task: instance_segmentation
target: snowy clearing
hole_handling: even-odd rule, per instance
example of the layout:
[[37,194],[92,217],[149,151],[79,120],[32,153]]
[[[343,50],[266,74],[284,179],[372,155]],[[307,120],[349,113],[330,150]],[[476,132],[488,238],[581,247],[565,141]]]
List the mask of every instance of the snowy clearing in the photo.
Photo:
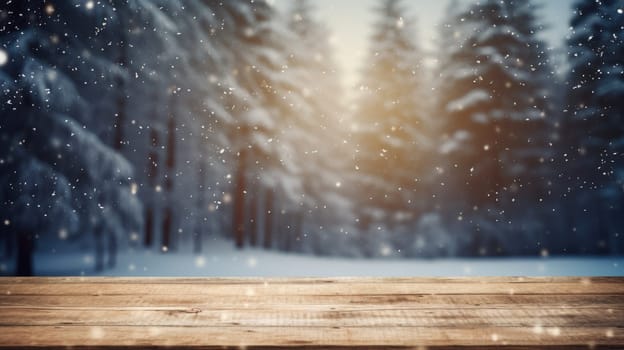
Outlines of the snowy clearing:
[[[592,276],[624,276],[624,257],[564,257],[542,258],[493,258],[471,259],[409,259],[405,260],[391,259],[358,259],[319,257],[268,251],[257,249],[236,250],[231,241],[218,239],[207,244],[203,254],[197,255],[189,254],[185,248],[179,253],[169,253],[165,254],[153,251],[124,251],[119,253],[117,268],[106,270],[99,275],[108,276],[217,277],[304,277],[369,276],[373,277],[396,276]],[[37,275],[98,275],[93,268],[93,256],[87,253],[51,254],[39,254],[35,258],[35,271]],[[5,264],[1,266],[4,273],[10,271],[9,266]]]

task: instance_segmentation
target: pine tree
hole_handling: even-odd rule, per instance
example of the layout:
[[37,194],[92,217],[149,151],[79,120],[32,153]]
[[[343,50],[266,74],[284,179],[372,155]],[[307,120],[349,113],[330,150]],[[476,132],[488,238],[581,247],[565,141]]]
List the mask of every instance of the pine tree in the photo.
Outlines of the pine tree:
[[172,39],[178,33],[176,25],[169,15],[169,11],[173,12],[180,7],[171,2],[114,0],[109,4],[96,4],[95,9],[100,11],[107,10],[107,25],[92,41],[106,47],[102,50],[116,66],[106,74],[115,78],[112,84],[98,87],[95,92],[94,105],[94,113],[100,116],[93,126],[98,128],[102,139],[119,152],[136,166],[135,181],[137,185],[138,196],[144,204],[144,245],[151,246],[156,240],[156,233],[161,232],[162,210],[165,183],[167,130],[174,73],[171,68],[175,59],[175,55],[182,53]]
[[361,227],[366,228],[373,223],[392,226],[414,216],[419,209],[415,204],[415,198],[425,198],[418,185],[423,169],[422,155],[427,153],[428,141],[424,132],[426,105],[422,90],[423,79],[420,53],[414,38],[413,21],[404,17],[406,12],[400,0],[384,0],[377,10],[379,18],[371,40],[372,46],[363,72],[362,87],[363,92],[354,118],[358,128],[353,135],[357,143],[356,166],[361,182],[358,186],[360,195],[358,214]]
[[[43,4],[26,1],[7,3],[0,9],[9,16],[2,16],[2,26],[7,28],[1,36],[11,60],[0,73],[3,100],[11,102],[1,106],[0,155],[2,170],[0,204],[6,218],[3,230],[19,235],[17,274],[32,275],[32,257],[35,240],[42,234],[58,234],[62,239],[74,233],[107,232],[110,246],[114,246],[118,236],[136,231],[140,226],[140,204],[134,195],[131,184],[132,166],[87,128],[93,111],[87,98],[91,86],[107,81],[90,80],[95,74],[112,70],[113,63],[95,51],[86,37],[94,30],[93,23],[101,23],[101,12],[85,7],[77,7],[65,2]],[[114,262],[114,256],[110,255],[109,263]]]
[[315,8],[310,0],[296,0],[288,13],[288,27],[294,33],[295,39],[290,47],[289,72],[296,77],[298,88],[289,92],[288,100],[292,105],[292,111],[287,118],[291,129],[283,137],[295,151],[293,160],[301,170],[298,176],[303,179],[302,193],[296,204],[295,214],[300,220],[293,232],[301,250],[322,252],[322,245],[319,241],[333,231],[338,231],[337,223],[350,215],[341,204],[341,185],[345,180],[347,151],[342,145],[345,127],[339,123],[345,112],[343,104],[342,88],[332,52],[331,34],[324,24],[316,18]]
[[579,240],[581,252],[621,253],[623,246],[621,240],[622,228],[624,169],[623,165],[624,147],[624,65],[621,60],[624,55],[624,3],[615,0],[577,1],[574,15],[571,21],[572,33],[568,41],[570,69],[569,80],[569,112],[564,121],[564,133],[568,147],[567,151],[568,171],[570,181],[568,194],[570,231]]
[[[465,200],[456,207],[458,211],[450,216],[464,218],[472,232],[473,244],[472,253],[499,253],[506,249],[517,249],[515,240],[498,238],[502,234],[512,232],[517,236],[535,234],[544,229],[539,227],[523,227],[523,221],[536,222],[518,215],[540,205],[547,190],[546,169],[543,165],[551,156],[548,146],[548,78],[552,75],[545,44],[537,37],[540,27],[535,16],[535,7],[531,2],[503,1],[492,0],[472,5],[454,15],[453,24],[444,29],[446,35],[453,34],[457,42],[448,48],[440,68],[440,79],[446,80],[440,89],[439,109],[444,118],[442,129],[445,135],[442,151],[450,159],[446,177],[450,181],[447,191],[461,193]],[[512,242],[506,247],[501,245],[502,241]],[[538,208],[532,215],[540,213]]]
[[175,99],[175,114],[176,120],[174,133],[176,134],[174,151],[178,159],[175,163],[175,177],[183,176],[185,181],[178,181],[174,192],[169,195],[169,204],[178,218],[177,223],[178,230],[192,235],[194,249],[197,253],[201,250],[203,237],[216,217],[209,208],[216,207],[214,194],[220,191],[209,181],[223,178],[229,170],[224,166],[221,151],[229,147],[225,134],[225,125],[232,117],[222,99],[229,91],[226,86],[221,85],[221,78],[231,72],[228,62],[222,62],[224,43],[231,39],[222,25],[227,16],[224,3],[195,0],[182,3],[163,1],[162,4],[176,26],[176,33],[181,33],[173,39],[177,47],[172,64],[176,67],[172,79],[179,89]]
[[177,217],[172,208],[177,188],[175,184],[177,159],[177,125],[181,124],[178,106],[180,87],[178,77],[185,77],[184,71],[178,67],[180,60],[191,52],[177,40],[184,24],[183,17],[177,17],[184,5],[172,2],[115,0],[111,23],[115,29],[108,32],[113,43],[112,57],[121,73],[117,75],[112,94],[114,122],[113,130],[109,134],[111,145],[134,163],[139,164],[142,171],[137,173],[136,181],[141,189],[140,197],[145,205],[144,219],[145,223],[144,243],[152,244],[155,240],[155,234],[158,230],[161,234],[159,247],[174,248],[172,231]]
[[[118,0],[112,23],[121,28],[113,31],[114,56],[117,60],[122,53],[125,58],[117,66],[123,72],[117,80],[117,87],[112,95],[116,109],[112,112],[118,121],[112,133],[112,145],[121,148],[122,153],[143,170],[135,177],[141,190],[139,195],[145,205],[145,222],[144,245],[151,246],[158,240],[158,247],[166,251],[176,249],[178,238],[184,239],[183,233],[197,236],[206,225],[207,213],[206,169],[214,170],[206,164],[219,143],[213,124],[224,116],[215,117],[211,107],[223,92],[212,81],[220,65],[219,58],[218,40],[214,40],[214,31],[220,24],[215,12],[223,4],[195,0],[182,3],[167,1],[134,1]],[[206,133],[210,129],[217,137],[208,140]],[[214,166],[215,173],[223,170],[220,166]],[[184,181],[176,181],[183,176]]]
[[[286,125],[279,125],[290,108],[284,98],[288,90],[293,90],[296,85],[287,69],[288,59],[286,47],[292,40],[288,32],[284,30],[283,23],[275,9],[265,1],[254,1],[243,0],[223,3],[223,26],[227,33],[223,45],[223,60],[231,73],[224,77],[223,82],[229,89],[229,93],[224,103],[232,117],[226,126],[229,150],[232,155],[233,189],[232,201],[233,205],[232,228],[237,247],[244,245],[249,224],[257,224],[255,212],[251,217],[246,209],[249,200],[256,200],[259,195],[256,191],[261,186],[255,186],[254,181],[275,194],[268,197],[276,201],[281,198],[292,199],[300,192],[300,182],[295,175],[298,171],[292,162],[288,161],[291,150],[280,138],[280,133],[289,131]],[[265,208],[265,212],[274,213],[271,209]]]

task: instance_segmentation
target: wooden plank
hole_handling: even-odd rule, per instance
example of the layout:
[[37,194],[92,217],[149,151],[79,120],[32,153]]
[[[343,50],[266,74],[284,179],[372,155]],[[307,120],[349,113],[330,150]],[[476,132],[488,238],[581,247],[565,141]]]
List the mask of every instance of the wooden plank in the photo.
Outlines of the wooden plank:
[[126,349],[171,347],[185,349],[326,347],[463,349],[502,348],[513,349],[624,348],[624,278],[532,278],[350,279],[238,279],[24,278],[0,278],[0,348],[35,348]]
[[332,310],[324,308],[306,306],[299,309],[260,309],[218,310],[178,307],[163,308],[157,306],[152,307],[92,309],[87,308],[3,308],[0,326],[53,326],[76,325],[121,326],[186,326],[201,327],[218,326],[269,327],[273,326],[288,327],[428,327],[478,327],[494,325],[508,327],[519,326],[526,327],[543,326],[576,327],[590,326],[595,327],[609,327],[624,318],[624,308],[606,312],[602,309],[497,309],[487,308],[465,309],[384,309],[380,306],[359,310]]
[[618,284],[622,282],[622,277],[476,277],[421,277],[417,278],[409,277],[343,277],[321,278],[288,278],[272,277],[268,278],[214,277],[207,278],[201,277],[186,277],[182,278],[172,277],[143,277],[139,278],[133,277],[4,277],[0,279],[0,284],[38,283],[43,284],[97,283],[120,284],[199,284],[203,285],[218,284],[262,284],[266,283],[277,284],[309,284],[342,283],[350,284],[355,282],[359,283],[378,284],[420,284],[435,283],[439,284],[464,283],[480,284],[503,283],[579,283],[583,284],[602,283],[613,283]]
[[548,346],[578,346],[586,349],[592,346],[622,346],[624,342],[624,328],[608,329],[592,327],[584,328],[555,328],[537,332],[532,327],[480,327],[476,328],[400,327],[276,327],[143,327],[61,326],[32,326],[30,327],[3,327],[0,336],[0,347],[15,348],[26,346],[37,346],[74,347],[78,344],[85,346],[115,347],[120,346],[186,347],[209,348],[231,347],[250,348],[256,347],[335,346],[369,347],[369,346],[434,347],[460,346],[481,348],[486,347],[499,347],[507,345],[520,346],[534,346],[538,349]]
[[165,284],[154,283],[129,283],[113,284],[87,283],[54,284],[32,283],[4,284],[0,286],[0,294],[35,295],[64,295],[68,296],[87,295],[134,295],[141,294],[164,295],[202,295],[206,296],[241,295],[257,295],[261,296],[276,295],[338,295],[345,294],[346,286],[350,289],[349,294],[354,295],[397,295],[430,294],[443,295],[490,294],[588,294],[592,295],[609,294],[624,294],[624,283],[586,283],[564,282],[536,283],[521,283],[513,284],[500,282],[482,283],[458,282],[447,288],[440,288],[441,284],[436,282],[414,284],[402,283],[378,283],[354,282],[342,284],[334,283],[310,284],[273,284],[266,281],[262,283],[236,284],[217,284],[203,285],[198,283],[186,284],[169,283]]
[[71,304],[67,299],[52,295],[32,295],[0,294],[0,307],[66,307],[70,308],[93,307],[139,307],[156,305],[162,307],[176,307],[183,305],[187,307],[217,309],[222,310],[248,308],[261,309],[274,309],[278,307],[283,309],[320,306],[344,310],[360,309],[380,305],[385,309],[392,308],[400,309],[407,308],[435,309],[453,308],[457,309],[472,308],[517,308],[521,309],[560,308],[598,308],[604,310],[621,308],[623,297],[619,295],[568,295],[564,294],[548,295],[435,295],[425,294],[403,295],[272,295],[265,296],[253,295],[224,295],[217,298],[208,298],[202,295],[153,295],[149,294],[135,295],[105,295],[89,296],[83,295],[71,296]]

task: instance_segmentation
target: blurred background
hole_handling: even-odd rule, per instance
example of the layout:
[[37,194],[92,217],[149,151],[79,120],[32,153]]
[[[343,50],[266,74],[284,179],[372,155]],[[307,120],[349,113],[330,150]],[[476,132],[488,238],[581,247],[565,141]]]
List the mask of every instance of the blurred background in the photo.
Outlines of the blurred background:
[[624,275],[624,3],[620,0],[515,1],[511,0],[453,0],[436,2],[389,0],[187,0],[11,0],[0,4],[0,275],[298,276],[537,275]]

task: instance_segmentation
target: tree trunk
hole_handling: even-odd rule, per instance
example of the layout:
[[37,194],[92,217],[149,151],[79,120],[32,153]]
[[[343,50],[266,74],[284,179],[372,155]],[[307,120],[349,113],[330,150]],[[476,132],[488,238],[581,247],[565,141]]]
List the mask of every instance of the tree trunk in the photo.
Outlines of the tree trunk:
[[173,204],[173,182],[175,166],[175,122],[173,114],[170,111],[167,130],[167,149],[166,166],[167,168],[165,182],[166,195],[163,225],[162,240],[162,247],[171,250],[172,236],[173,212],[172,208]]
[[149,247],[152,245],[153,241],[153,223],[154,219],[153,208],[150,206],[148,206],[146,211],[145,226],[144,245],[145,247]]
[[279,233],[281,245],[282,250],[288,252],[292,251],[292,245],[293,223],[293,214],[290,212],[281,212],[280,214]]
[[292,216],[289,216],[288,219],[289,224],[285,226],[285,230],[283,232],[284,237],[285,241],[285,245],[284,250],[287,252],[291,252],[294,250],[293,247],[294,236],[293,227],[293,220]]
[[258,222],[258,199],[259,191],[254,191],[254,195],[250,198],[251,202],[249,217],[250,217],[249,224],[250,224],[249,233],[249,241],[252,248],[257,246]]
[[146,207],[144,245],[146,247],[151,247],[154,241],[154,221],[155,223],[154,213],[155,189],[157,184],[158,170],[157,163],[158,165],[158,154],[159,136],[157,131],[152,128],[151,131],[151,149],[148,158],[149,162],[148,167],[148,177],[150,189],[150,197]]
[[193,252],[196,254],[200,254],[202,251],[202,235],[200,231],[198,231],[194,233],[193,244]]
[[111,232],[108,236],[108,267],[113,269],[116,265],[116,261],[118,249],[117,242],[117,238],[115,233]]
[[[117,91],[116,110],[114,126],[115,127],[114,134],[113,148],[118,151],[122,150],[124,143],[124,129],[126,118],[126,100],[127,86],[125,79],[121,74],[117,74],[115,81]],[[122,15],[123,9],[119,11],[121,18],[119,38],[119,50],[117,60],[117,64],[120,69],[127,69],[128,65],[127,36],[125,32],[128,28],[126,26],[125,16]]]
[[163,222],[162,235],[161,248],[164,250],[170,250],[171,238],[172,215],[171,209],[168,205],[164,211],[164,217]]
[[238,160],[234,192],[235,191],[234,199],[233,218],[232,226],[234,230],[235,243],[237,248],[241,249],[244,245],[244,236],[245,222],[244,217],[246,182],[245,175],[246,177],[246,151],[244,148],[239,152]]
[[17,255],[16,276],[33,276],[33,262],[34,240],[34,235],[30,232],[22,232],[18,234],[17,242],[18,246],[17,251]]
[[294,213],[295,217],[294,229],[293,232],[295,237],[296,247],[297,251],[302,253],[304,244],[304,212],[301,210]]
[[193,234],[193,251],[195,254],[199,254],[202,252],[203,236],[203,228],[199,225],[197,225],[194,233]]
[[266,191],[265,199],[264,212],[265,217],[264,218],[264,230],[263,245],[265,249],[271,249],[272,243],[273,219],[273,208],[274,194],[272,188]]
[[104,270],[104,254],[103,235],[102,228],[96,227],[94,232],[95,242],[95,271],[100,272]]
[[4,235],[5,237],[4,244],[5,242],[4,250],[4,254],[5,258],[9,259],[13,256],[14,246],[14,234],[10,232],[6,232]]
[[203,238],[205,229],[206,222],[205,220],[206,216],[205,189],[205,184],[206,180],[204,162],[203,164],[203,159],[199,160],[199,171],[198,186],[199,190],[197,206],[198,210],[198,216],[196,220],[196,228],[195,228],[193,248],[195,253],[197,254],[201,253],[202,249]]
[[[622,240],[621,240],[619,235],[612,234],[610,241],[610,244],[612,248],[611,255],[621,255],[623,252],[622,248],[623,246]],[[619,215],[617,215],[616,220],[614,224],[615,228],[619,228],[624,227],[624,199],[621,195],[618,204],[618,209]]]

